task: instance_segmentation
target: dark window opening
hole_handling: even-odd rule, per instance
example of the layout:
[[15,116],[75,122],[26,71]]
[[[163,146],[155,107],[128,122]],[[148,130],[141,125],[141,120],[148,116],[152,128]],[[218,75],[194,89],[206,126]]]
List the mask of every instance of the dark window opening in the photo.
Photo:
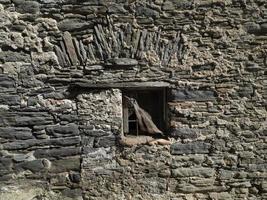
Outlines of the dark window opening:
[[[166,93],[165,88],[155,89],[128,89],[123,91],[123,125],[124,135],[140,136],[141,135],[150,135],[149,132],[155,132],[155,135],[159,135],[156,130],[160,130],[163,134],[166,129]],[[143,123],[146,125],[150,125],[152,120],[153,126],[149,128],[151,131],[144,130],[144,125],[140,124],[140,115],[144,115],[144,118],[149,120],[148,121],[144,120],[148,123]],[[129,99],[136,101],[139,109],[141,112],[136,114],[136,107],[133,106],[133,104],[129,103]],[[150,118],[151,116],[151,119],[147,119]],[[139,113],[139,119],[138,115]]]

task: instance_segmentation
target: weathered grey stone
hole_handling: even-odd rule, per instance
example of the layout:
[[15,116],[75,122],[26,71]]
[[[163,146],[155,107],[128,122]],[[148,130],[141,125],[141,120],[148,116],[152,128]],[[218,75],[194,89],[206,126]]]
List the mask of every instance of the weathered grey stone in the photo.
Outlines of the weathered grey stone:
[[0,161],[0,174],[4,173],[3,174],[8,171],[12,171],[13,163],[11,158],[9,158],[3,157],[1,154]]
[[53,120],[52,116],[46,113],[41,113],[42,112],[38,113],[18,113],[18,115],[15,115],[15,120],[12,124],[19,126],[34,125],[39,125],[50,124]]
[[0,99],[0,104],[11,105],[20,105],[21,102],[20,97],[21,96],[15,95],[11,95],[1,94]]
[[115,146],[116,141],[116,137],[114,136],[103,136],[95,139],[95,143],[94,146],[98,148],[99,147],[108,147]]
[[136,9],[136,14],[139,16],[144,16],[148,17],[157,18],[159,17],[159,12],[150,8],[147,7],[143,5],[139,5]]
[[162,9],[165,11],[170,11],[175,9],[175,8],[174,4],[170,1],[169,2],[168,0],[164,2]]
[[79,130],[77,125],[72,123],[64,126],[57,125],[55,126],[50,126],[46,128],[46,130],[47,134],[51,136],[52,137],[66,137],[74,135],[79,135]]
[[34,152],[34,156],[37,158],[47,158],[51,157],[58,158],[66,157],[78,155],[81,153],[81,147],[67,147],[69,148],[64,148],[46,149],[38,149]]
[[103,130],[94,130],[90,129],[90,126],[88,129],[85,127],[83,127],[82,131],[84,134],[85,135],[91,136],[94,137],[98,137],[107,136],[111,133]]
[[27,0],[28,1],[15,1],[16,9],[17,12],[21,13],[30,14],[34,14],[39,13],[40,7],[39,3],[35,1],[31,1]]
[[104,68],[104,67],[100,65],[92,65],[90,66],[85,66],[84,69],[85,74],[89,73],[93,71],[97,71],[105,69]]
[[263,70],[257,63],[251,62],[247,62],[246,64],[246,68],[244,68],[248,71],[252,72],[256,72],[262,70]]
[[132,66],[136,66],[138,63],[138,61],[134,59],[126,58],[116,58],[114,59],[109,59],[107,64],[110,66],[110,65],[116,67],[123,67]]
[[79,31],[83,30],[87,28],[90,28],[92,25],[87,21],[79,19],[64,19],[64,20],[58,23],[58,28],[62,31]]
[[210,193],[210,198],[213,199],[228,200],[233,200],[232,195],[226,192],[222,192],[218,193]]
[[73,5],[73,3],[72,1],[72,5],[64,5],[62,6],[62,10],[64,10],[64,12],[69,13],[75,14],[78,13],[76,14],[88,15],[93,14],[97,9],[97,7],[88,5]]
[[3,62],[25,62],[30,63],[31,61],[30,55],[22,52],[5,51],[1,51],[3,52],[0,52],[0,61]]
[[265,34],[267,33],[267,23],[263,23],[259,26],[261,27],[261,31],[264,35]]
[[37,172],[41,172],[42,170],[46,170],[50,168],[51,166],[51,164],[49,160],[45,159],[37,159],[39,160],[35,160],[22,163],[17,165],[15,168],[19,169],[20,168],[27,170],[29,170],[35,173]]
[[178,90],[173,89],[172,91],[171,89],[171,99],[175,101],[203,101],[214,100],[216,99],[214,91],[202,90],[182,90],[176,89]]
[[183,184],[178,184],[175,191],[177,192],[184,193],[200,193],[217,192],[222,192],[226,190],[226,187],[224,186],[212,186],[206,187],[208,186],[202,187],[197,187],[191,184],[186,184],[187,183]]
[[12,156],[12,160],[16,162],[17,163],[21,162],[25,162],[35,160],[34,155],[33,157],[33,152],[30,152],[26,154],[13,154]]
[[83,194],[83,193],[82,189],[78,188],[67,188],[63,190],[62,193],[63,196],[71,199],[77,200],[81,200],[83,197],[82,198]]
[[55,52],[57,56],[58,60],[60,66],[68,66],[68,64],[65,60],[65,57],[62,51],[59,47],[55,45],[54,48]]
[[59,116],[60,120],[63,121],[74,122],[78,121],[78,116],[74,114],[63,114]]
[[66,49],[67,54],[68,53],[70,60],[72,64],[73,65],[77,65],[78,63],[78,58],[76,53],[75,48],[73,43],[71,34],[68,32],[64,32],[64,33],[63,37]]
[[240,97],[246,97],[251,98],[252,95],[253,97],[254,90],[252,85],[245,85],[241,87],[237,92]]
[[36,149],[40,148],[40,146],[52,146],[50,147],[57,146],[63,146],[61,147],[68,146],[79,145],[81,140],[80,137],[76,136],[76,137],[59,138],[49,139],[42,139],[44,140],[37,139],[21,140],[13,141],[15,142],[5,143],[3,145],[3,149],[10,150],[16,150],[25,149],[29,148]]
[[48,98],[52,99],[61,100],[65,98],[66,97],[64,93],[64,92],[59,91],[55,91],[55,92],[48,93],[44,93],[43,96],[46,100]]
[[0,74],[0,87],[7,88],[11,88],[15,87],[15,80],[7,75],[3,74]]
[[11,0],[1,0],[0,3],[5,4],[11,3]]
[[52,173],[66,172],[73,171],[80,171],[80,168],[81,160],[80,156],[74,156],[76,157],[71,157],[64,159],[57,160],[51,161],[51,168],[48,170]]
[[211,70],[211,71],[215,69],[215,65],[217,64],[214,63],[206,63],[208,64],[200,65],[193,65],[192,68],[193,71],[198,71]]
[[69,176],[70,180],[75,183],[79,183],[81,180],[81,175],[78,173],[70,173]]
[[174,128],[176,129],[171,129],[170,134],[171,137],[183,139],[193,139],[197,138],[198,134],[200,131],[196,129],[186,128]]
[[107,12],[111,14],[124,14],[128,12],[124,9],[123,4],[112,4],[108,6],[108,8]]
[[171,145],[171,154],[175,155],[188,154],[205,154],[209,153],[210,147],[211,149],[211,144],[200,141],[195,141],[197,142],[185,143],[186,144],[180,143],[175,143]]
[[206,177],[204,178],[213,177],[215,174],[215,170],[211,168],[206,168],[203,167],[199,168],[185,168],[173,169],[172,172],[172,176],[175,177],[181,177],[179,178],[186,177]]
[[260,25],[255,23],[256,22],[247,22],[245,25],[245,27],[248,32],[248,33],[257,34],[259,33],[261,29]]
[[7,139],[14,139],[21,140],[32,139],[34,138],[32,134],[31,129],[26,127],[0,127],[0,138]]

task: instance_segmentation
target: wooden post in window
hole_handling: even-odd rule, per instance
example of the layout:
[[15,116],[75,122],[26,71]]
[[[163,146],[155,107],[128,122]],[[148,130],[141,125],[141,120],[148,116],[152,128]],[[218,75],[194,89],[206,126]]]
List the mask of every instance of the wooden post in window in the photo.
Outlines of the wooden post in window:
[[128,113],[128,108],[125,102],[123,104],[123,132],[127,134],[129,133],[129,129],[128,116],[129,118]]

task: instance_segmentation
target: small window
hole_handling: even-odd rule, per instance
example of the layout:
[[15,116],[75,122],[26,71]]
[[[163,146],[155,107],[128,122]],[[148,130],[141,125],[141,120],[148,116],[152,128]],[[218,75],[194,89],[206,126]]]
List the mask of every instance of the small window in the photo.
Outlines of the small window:
[[125,136],[132,136],[151,135],[152,132],[155,135],[162,135],[166,129],[166,115],[165,110],[166,94],[165,87],[160,89],[128,89],[123,91],[123,131]]

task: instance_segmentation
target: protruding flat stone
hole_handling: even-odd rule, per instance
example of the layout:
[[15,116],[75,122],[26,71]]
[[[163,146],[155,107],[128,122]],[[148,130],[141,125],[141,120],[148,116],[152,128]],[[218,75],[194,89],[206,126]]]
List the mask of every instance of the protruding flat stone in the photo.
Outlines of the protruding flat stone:
[[0,136],[1,138],[10,139],[17,139],[19,140],[32,139],[34,138],[31,132],[31,130],[30,128],[22,127],[0,127]]
[[187,90],[173,89],[171,92],[172,97],[171,95],[172,100],[177,101],[183,101],[187,100],[192,101],[202,101],[213,100],[215,99],[215,95],[214,91],[206,90]]
[[47,134],[53,137],[62,137],[66,136],[64,137],[71,135],[77,135],[79,134],[79,130],[77,125],[73,123],[69,124],[65,126],[62,126],[58,125],[52,126],[47,127],[46,130]]
[[108,60],[107,65],[116,67],[120,67],[135,66],[138,64],[138,61],[134,59],[128,58],[116,58]]
[[97,71],[102,70],[105,68],[103,66],[99,65],[91,65],[89,66],[85,66],[84,68],[84,72],[87,73],[93,71]]
[[68,32],[64,32],[64,33],[63,37],[66,49],[67,52],[70,58],[72,65],[77,65],[79,63],[78,58],[76,53],[75,48],[73,43],[71,34]]
[[175,143],[171,145],[171,154],[175,155],[190,154],[205,154],[209,153],[209,149],[211,148],[211,144],[200,141],[195,141],[197,142],[185,143],[187,144],[179,143]]

